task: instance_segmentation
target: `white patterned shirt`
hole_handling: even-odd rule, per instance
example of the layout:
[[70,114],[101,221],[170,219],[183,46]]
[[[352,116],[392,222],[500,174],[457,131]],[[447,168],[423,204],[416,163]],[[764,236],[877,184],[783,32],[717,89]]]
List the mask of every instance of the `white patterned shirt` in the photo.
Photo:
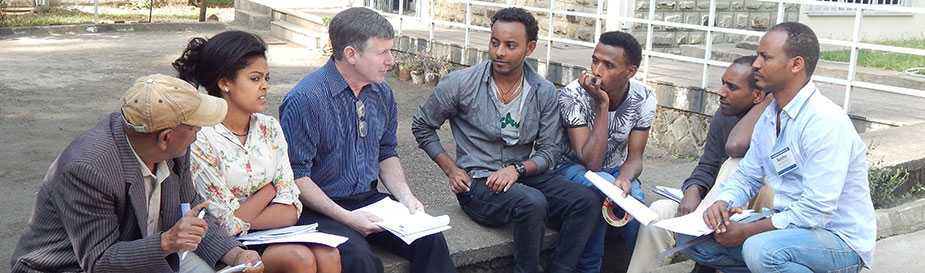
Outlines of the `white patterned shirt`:
[[246,234],[250,228],[250,224],[236,217],[234,213],[247,198],[269,183],[275,186],[277,193],[272,203],[294,205],[297,209],[297,216],[301,213],[302,205],[299,199],[300,192],[294,183],[292,170],[289,163],[287,145],[279,123],[275,118],[261,114],[253,114],[250,121],[249,131],[244,146],[237,137],[221,123],[210,127],[203,127],[198,134],[196,142],[191,146],[191,167],[194,185],[199,195],[209,202],[209,213],[221,221],[229,235]]
[[[641,82],[632,79],[628,82],[629,88],[623,101],[615,111],[609,112],[608,125],[608,138],[607,149],[602,168],[619,168],[626,159],[628,138],[631,130],[648,130],[654,121],[657,101],[654,92]],[[560,90],[558,97],[559,107],[564,129],[583,127],[593,128],[593,121],[597,112],[597,101],[582,88],[577,79]],[[572,150],[567,132],[563,144],[563,157],[560,164],[565,164],[581,162],[577,156],[576,152]]]

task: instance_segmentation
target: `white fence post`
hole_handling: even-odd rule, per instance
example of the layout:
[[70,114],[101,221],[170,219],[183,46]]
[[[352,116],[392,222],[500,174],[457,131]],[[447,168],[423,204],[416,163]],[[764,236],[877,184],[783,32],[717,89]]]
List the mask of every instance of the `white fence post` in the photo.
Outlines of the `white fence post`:
[[853,81],[855,76],[857,63],[859,52],[860,32],[863,10],[859,7],[857,7],[855,13],[854,27],[851,46],[851,51],[849,63],[849,69],[847,77],[847,82],[845,85],[845,89],[843,109],[846,113],[848,111],[850,104],[850,95],[853,88]]
[[[648,16],[647,17],[648,20],[647,25],[646,40],[645,49],[648,53],[652,51],[653,36],[653,25],[651,20],[654,20],[655,12],[655,0],[649,0]],[[644,61],[643,65],[644,69],[643,78],[643,82],[647,82],[651,67],[650,63],[651,61],[651,54],[644,54]]]
[[[436,0],[425,0],[425,3],[428,3],[426,9],[427,9],[427,13],[424,18],[428,25],[428,34],[429,46],[432,48],[434,41],[435,24],[434,20],[435,14],[435,8]],[[424,8],[421,9],[424,10]]]
[[[597,18],[595,18],[595,32],[594,36],[592,39],[593,43],[597,43],[599,38],[602,33],[602,25],[601,18],[604,13],[603,9],[604,1],[602,0],[598,0],[597,3],[597,7],[596,12]],[[609,19],[612,20],[614,19]]]
[[465,32],[464,45],[462,55],[462,62],[465,64],[468,60],[468,53],[470,46],[470,42],[471,10],[471,0],[465,0]]
[[[625,2],[632,2],[632,0],[608,0],[607,5],[608,7],[606,12],[607,18],[605,29],[607,31],[611,31],[620,30],[624,21],[623,17],[627,13],[623,11],[627,6]],[[598,5],[602,8],[602,5]]]
[[554,16],[555,0],[548,0],[548,28],[546,52],[545,69],[543,69],[543,73],[544,77],[548,76],[550,70],[551,56],[552,42],[554,35],[554,26],[555,28],[554,22],[555,14]]
[[709,7],[708,24],[708,28],[705,35],[705,47],[702,70],[701,88],[706,89],[708,85],[709,79],[710,74],[708,73],[710,68],[709,63],[712,57],[712,46],[713,44],[712,29],[715,23],[716,0],[710,0]]

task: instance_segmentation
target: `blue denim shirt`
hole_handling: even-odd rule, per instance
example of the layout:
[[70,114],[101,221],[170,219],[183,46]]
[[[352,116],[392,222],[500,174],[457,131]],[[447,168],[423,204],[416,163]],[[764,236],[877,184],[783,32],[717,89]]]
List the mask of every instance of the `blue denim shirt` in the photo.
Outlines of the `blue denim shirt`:
[[[391,88],[384,82],[370,84],[363,88],[358,98],[353,93],[331,59],[322,67],[303,78],[284,98],[280,107],[280,122],[289,147],[289,157],[295,179],[309,176],[329,197],[344,197],[369,191],[370,183],[379,177],[379,161],[397,156],[397,109]],[[366,137],[361,137],[358,131],[358,116],[356,106],[358,100],[365,104]]]
[[[781,211],[770,218],[776,229],[793,228],[819,228],[831,231],[844,240],[861,258],[866,266],[872,266],[876,235],[876,218],[870,195],[866,157],[866,148],[847,115],[840,107],[818,92],[814,84],[810,81],[799,92],[794,99],[780,110],[780,134],[776,133],[776,117],[779,112],[776,100],[763,113],[754,130],[749,149],[736,172],[722,185],[719,200],[727,201],[732,207],[742,207],[757,193],[765,176],[774,192],[774,207]],[[782,175],[775,169],[771,156],[784,150],[788,147],[796,162],[796,168]]]

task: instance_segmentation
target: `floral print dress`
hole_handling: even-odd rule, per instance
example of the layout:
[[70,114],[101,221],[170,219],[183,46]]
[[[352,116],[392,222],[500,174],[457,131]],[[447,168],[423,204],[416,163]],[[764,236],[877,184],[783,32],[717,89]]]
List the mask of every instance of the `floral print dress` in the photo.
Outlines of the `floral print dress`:
[[297,209],[297,216],[301,213],[302,205],[299,199],[300,192],[294,183],[293,176],[288,157],[287,144],[278,121],[273,117],[257,113],[252,115],[246,141],[243,145],[238,138],[221,123],[210,127],[203,127],[198,133],[196,142],[191,146],[191,162],[192,180],[199,195],[210,203],[208,209],[209,213],[221,221],[228,234],[233,235],[245,235],[250,228],[250,224],[236,217],[234,213],[246,199],[268,184],[272,184],[276,189],[277,193],[272,203],[294,205]]

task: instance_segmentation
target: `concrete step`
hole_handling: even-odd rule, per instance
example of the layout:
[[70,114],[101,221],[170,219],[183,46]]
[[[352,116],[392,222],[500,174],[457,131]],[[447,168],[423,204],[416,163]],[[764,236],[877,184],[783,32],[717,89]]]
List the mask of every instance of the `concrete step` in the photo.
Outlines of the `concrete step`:
[[22,15],[31,14],[35,11],[33,7],[12,7],[8,8],[3,8],[1,12],[7,15]]
[[270,15],[273,9],[261,2],[246,0],[235,0],[235,10],[241,10],[241,9],[257,13],[257,14]]
[[234,24],[247,27],[254,30],[260,30],[264,31],[270,29],[271,18],[268,14],[263,14],[253,11],[242,9],[235,9],[235,15]]
[[332,18],[335,13],[329,15],[325,14],[321,14],[314,12],[307,12],[302,10],[288,9],[280,9],[272,11],[272,21],[283,21],[300,27],[308,31],[327,32],[327,26],[325,26],[325,17]]
[[[711,59],[727,62],[731,62],[737,58],[744,56],[753,55],[755,54],[755,50],[739,48],[736,44],[713,44],[711,52]],[[680,45],[680,54],[686,56],[697,58],[703,58],[705,50],[704,45]]]
[[272,21],[270,27],[270,33],[277,37],[305,47],[311,50],[324,50],[328,39],[327,32],[321,32],[309,30],[301,26],[285,21]]

